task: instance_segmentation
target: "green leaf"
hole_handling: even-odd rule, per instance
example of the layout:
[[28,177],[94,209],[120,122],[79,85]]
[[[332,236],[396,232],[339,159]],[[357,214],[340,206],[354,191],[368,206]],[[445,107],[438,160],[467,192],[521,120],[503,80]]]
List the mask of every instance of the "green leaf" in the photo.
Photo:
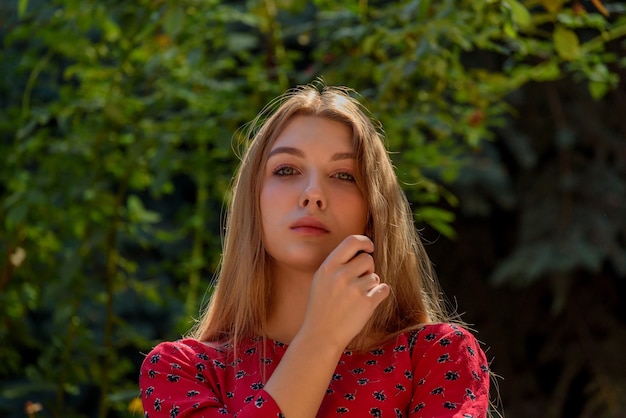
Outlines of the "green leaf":
[[107,41],[112,42],[119,40],[122,35],[122,32],[120,28],[113,20],[109,19],[105,19],[102,23],[103,28]]
[[429,0],[414,0],[406,5],[403,11],[402,17],[406,20],[420,20],[426,18],[428,13],[430,9],[431,1]]
[[558,55],[562,58],[569,61],[577,59],[580,55],[580,42],[575,32],[558,25],[553,34],[553,40],[555,49]]
[[607,92],[609,88],[609,84],[605,82],[594,81],[590,81],[589,84],[588,88],[591,95],[595,100],[600,100]]
[[450,224],[455,220],[455,215],[453,212],[440,208],[427,206],[419,208],[417,215],[417,217],[420,221],[428,224],[443,235],[449,238],[453,238],[456,235],[454,230]]
[[537,81],[548,81],[557,79],[561,76],[561,71],[559,66],[557,62],[553,60],[547,62],[539,64],[531,70],[531,76],[532,80]]
[[563,7],[565,0],[541,0],[541,3],[543,6],[549,13],[554,14],[558,13]]
[[147,210],[144,206],[140,198],[135,195],[128,196],[127,203],[128,215],[131,221],[138,223],[155,223],[159,221],[160,217],[158,213],[151,211]]
[[520,29],[524,29],[528,28],[532,26],[532,19],[530,13],[526,7],[517,0],[505,0],[505,2],[510,8],[514,22]]
[[185,12],[180,5],[176,5],[169,8],[165,16],[164,25],[165,30],[172,38],[176,36],[183,28],[185,21]]
[[18,18],[20,18],[24,17],[28,7],[28,0],[19,0],[18,3]]

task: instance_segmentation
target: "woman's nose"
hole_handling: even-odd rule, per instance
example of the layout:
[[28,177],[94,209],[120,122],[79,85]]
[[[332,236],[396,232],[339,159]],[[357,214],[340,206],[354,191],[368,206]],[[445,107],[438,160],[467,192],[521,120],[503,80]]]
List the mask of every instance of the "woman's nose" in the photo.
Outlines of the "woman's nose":
[[320,209],[325,209],[326,205],[326,199],[324,191],[321,182],[318,178],[313,176],[306,184],[301,196],[300,200],[300,204],[302,207],[306,207],[312,204],[316,205]]

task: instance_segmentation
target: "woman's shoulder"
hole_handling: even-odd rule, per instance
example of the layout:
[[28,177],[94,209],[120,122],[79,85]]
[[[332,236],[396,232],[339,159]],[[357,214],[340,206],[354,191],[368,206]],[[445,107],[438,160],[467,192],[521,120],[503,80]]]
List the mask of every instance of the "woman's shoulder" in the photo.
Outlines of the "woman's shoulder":
[[401,336],[405,340],[411,355],[415,352],[423,354],[428,351],[462,351],[471,356],[483,353],[479,342],[472,332],[462,325],[451,323],[429,323],[404,332]]
[[470,331],[464,326],[460,324],[445,322],[447,323],[431,323],[420,326],[408,331],[409,334],[424,336],[427,340],[432,340],[441,337],[454,337],[463,339],[466,338],[475,338],[471,331]]
[[468,338],[472,339],[475,338],[472,332],[463,325],[454,323],[444,322],[446,323],[430,323],[417,326],[402,333],[408,338],[422,337],[428,341],[430,341],[445,337],[453,337],[463,339]]
[[165,341],[158,344],[147,354],[144,361],[144,366],[149,364],[154,366],[161,362],[180,365],[191,364],[195,364],[199,361],[205,362],[213,360],[218,361],[225,358],[229,350],[228,344],[212,342],[202,342],[196,339],[190,338],[182,338],[182,339],[171,341]]
[[156,345],[152,350],[167,351],[171,352],[188,351],[214,353],[222,353],[228,350],[230,346],[226,343],[216,342],[205,342],[192,338],[183,338],[176,340],[162,342]]
[[455,416],[484,416],[489,402],[490,370],[482,345],[470,330],[463,325],[451,323],[434,323],[418,327],[405,333],[412,369],[412,375],[417,383],[414,398],[421,401],[416,407],[425,415],[434,416],[451,416],[453,410]]

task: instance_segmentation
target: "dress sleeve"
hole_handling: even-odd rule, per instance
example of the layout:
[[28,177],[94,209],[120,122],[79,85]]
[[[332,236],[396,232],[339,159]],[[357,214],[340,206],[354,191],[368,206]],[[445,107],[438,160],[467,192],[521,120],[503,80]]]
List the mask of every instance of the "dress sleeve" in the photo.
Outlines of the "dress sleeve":
[[255,400],[237,411],[230,410],[221,397],[219,371],[221,363],[218,359],[212,358],[211,353],[203,349],[203,345],[198,342],[189,343],[184,341],[159,343],[145,358],[140,370],[139,383],[145,418],[212,418],[216,417],[259,418],[270,418],[282,417],[279,407],[271,396],[262,389],[252,394]]
[[485,355],[474,336],[466,330],[456,325],[441,324],[427,326],[413,335],[412,359],[414,376],[414,391],[409,411],[409,417],[450,418],[485,418],[489,403],[489,391],[490,375]]

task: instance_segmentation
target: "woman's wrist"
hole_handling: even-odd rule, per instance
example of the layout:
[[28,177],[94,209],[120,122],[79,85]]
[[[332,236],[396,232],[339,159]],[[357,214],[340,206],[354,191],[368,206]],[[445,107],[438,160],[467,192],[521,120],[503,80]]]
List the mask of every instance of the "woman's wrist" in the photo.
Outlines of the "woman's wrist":
[[338,359],[345,350],[351,340],[343,337],[334,336],[331,332],[320,330],[312,330],[305,326],[304,325],[294,338],[291,345],[300,345],[307,348],[309,350],[315,352],[325,353]]

